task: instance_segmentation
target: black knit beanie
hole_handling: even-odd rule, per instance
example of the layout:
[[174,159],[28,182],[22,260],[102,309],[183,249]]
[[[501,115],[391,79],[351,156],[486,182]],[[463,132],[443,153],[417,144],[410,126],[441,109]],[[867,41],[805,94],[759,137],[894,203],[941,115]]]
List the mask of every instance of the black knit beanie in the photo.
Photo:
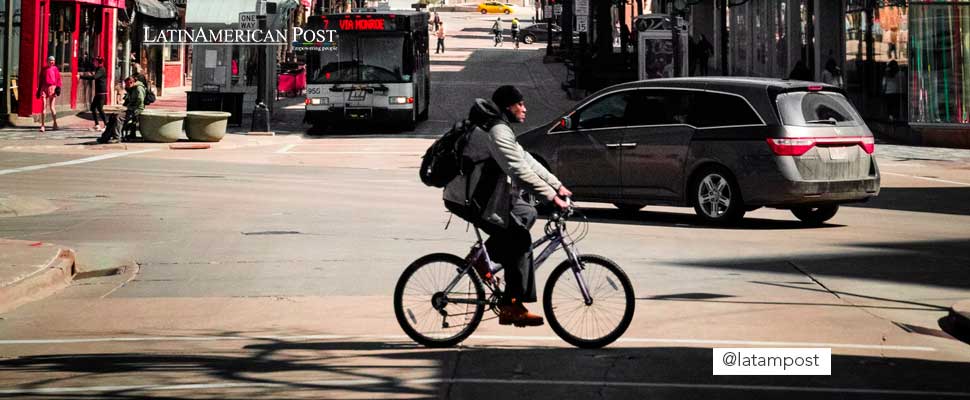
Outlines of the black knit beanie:
[[510,106],[522,101],[523,97],[522,93],[515,87],[511,85],[505,85],[496,89],[492,96],[492,101],[503,110]]

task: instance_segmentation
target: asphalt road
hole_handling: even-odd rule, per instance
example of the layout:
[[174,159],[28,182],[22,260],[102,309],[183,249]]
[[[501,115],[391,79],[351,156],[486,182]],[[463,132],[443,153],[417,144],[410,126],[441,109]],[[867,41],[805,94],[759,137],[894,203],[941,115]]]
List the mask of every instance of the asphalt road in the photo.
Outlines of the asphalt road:
[[[605,205],[583,204],[590,231],[579,250],[611,257],[631,275],[637,295],[637,313],[623,339],[604,350],[577,350],[560,341],[548,327],[514,329],[487,319],[461,348],[432,350],[414,346],[395,323],[391,306],[392,287],[405,265],[428,252],[465,253],[475,237],[458,220],[448,221],[438,191],[422,186],[415,175],[419,159],[430,139],[371,135],[286,136],[253,139],[228,136],[223,146],[200,152],[176,151],[150,144],[104,150],[69,145],[77,139],[0,143],[0,172],[38,165],[46,168],[0,174],[0,193],[49,201],[57,208],[37,215],[0,218],[0,237],[60,243],[74,248],[86,269],[133,265],[124,275],[82,280],[54,296],[0,315],[0,397],[107,399],[146,398],[687,398],[941,398],[970,396],[970,348],[942,332],[937,323],[952,303],[970,297],[970,177],[970,159],[962,153],[876,146],[884,183],[881,196],[869,203],[846,207],[826,226],[806,229],[786,210],[756,210],[737,228],[700,226],[691,209],[653,207],[629,217]],[[538,50],[474,49],[488,40],[470,38],[462,45],[484,58],[452,72],[437,70],[432,121],[418,128],[430,132],[462,112],[469,95],[485,95],[500,81],[522,85],[530,95],[546,94],[531,107],[534,124],[561,112],[562,92],[542,91],[551,83],[516,71],[539,60]],[[712,376],[712,347],[812,347],[832,349],[832,376]],[[475,27],[489,22],[471,16],[455,26]],[[539,270],[540,288],[550,267]],[[102,154],[119,155],[109,159],[89,159]]]

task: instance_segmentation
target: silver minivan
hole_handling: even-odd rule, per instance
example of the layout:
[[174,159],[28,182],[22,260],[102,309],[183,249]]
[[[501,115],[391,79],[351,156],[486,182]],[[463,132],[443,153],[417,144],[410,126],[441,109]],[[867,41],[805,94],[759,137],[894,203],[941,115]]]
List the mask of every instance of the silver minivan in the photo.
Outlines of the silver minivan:
[[760,78],[708,78],[657,79],[619,84],[594,93],[562,117],[518,137],[521,144],[574,191],[576,200],[611,203],[630,213],[648,205],[692,206],[703,220],[713,223],[737,222],[748,211],[763,207],[790,209],[796,217],[808,224],[820,224],[835,216],[840,204],[865,201],[879,193],[880,177],[873,154],[875,138],[839,88],[818,83]]

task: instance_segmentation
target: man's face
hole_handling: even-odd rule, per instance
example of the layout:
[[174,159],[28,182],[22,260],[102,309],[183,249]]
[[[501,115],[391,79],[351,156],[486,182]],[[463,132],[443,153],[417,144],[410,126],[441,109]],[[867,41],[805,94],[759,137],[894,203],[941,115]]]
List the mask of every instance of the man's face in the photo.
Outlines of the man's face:
[[50,66],[54,66],[55,64],[55,60],[53,60],[49,59],[48,61],[48,65]]
[[126,88],[130,88],[132,85],[134,81],[135,80],[130,79],[126,79],[124,82]]
[[512,115],[516,118],[519,123],[524,122],[526,117],[526,112],[527,110],[523,100],[519,102],[514,104],[508,107],[508,109]]

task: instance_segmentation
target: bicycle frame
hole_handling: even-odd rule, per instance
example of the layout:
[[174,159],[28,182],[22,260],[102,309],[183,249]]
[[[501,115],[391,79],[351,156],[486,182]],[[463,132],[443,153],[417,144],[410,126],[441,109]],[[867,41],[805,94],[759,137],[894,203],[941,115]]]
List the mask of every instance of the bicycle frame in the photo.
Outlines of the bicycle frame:
[[[534,268],[536,272],[550,256],[561,247],[567,255],[567,259],[572,263],[572,271],[578,283],[580,291],[586,305],[591,305],[593,301],[582,273],[583,268],[579,261],[575,244],[566,242],[564,224],[557,221],[548,221],[546,229],[546,235],[531,244],[532,251],[549,242],[534,260]],[[463,275],[469,272],[472,266],[469,262],[456,276],[442,292],[449,293],[458,283]],[[476,226],[475,231],[478,240],[475,245],[480,246],[479,251],[483,252],[489,266],[495,265],[491,260],[489,256],[479,229]],[[449,302],[475,304],[478,300],[460,299],[449,300]],[[502,270],[504,266],[500,266],[491,272],[495,273]],[[549,229],[549,224],[555,224],[555,229]]]

